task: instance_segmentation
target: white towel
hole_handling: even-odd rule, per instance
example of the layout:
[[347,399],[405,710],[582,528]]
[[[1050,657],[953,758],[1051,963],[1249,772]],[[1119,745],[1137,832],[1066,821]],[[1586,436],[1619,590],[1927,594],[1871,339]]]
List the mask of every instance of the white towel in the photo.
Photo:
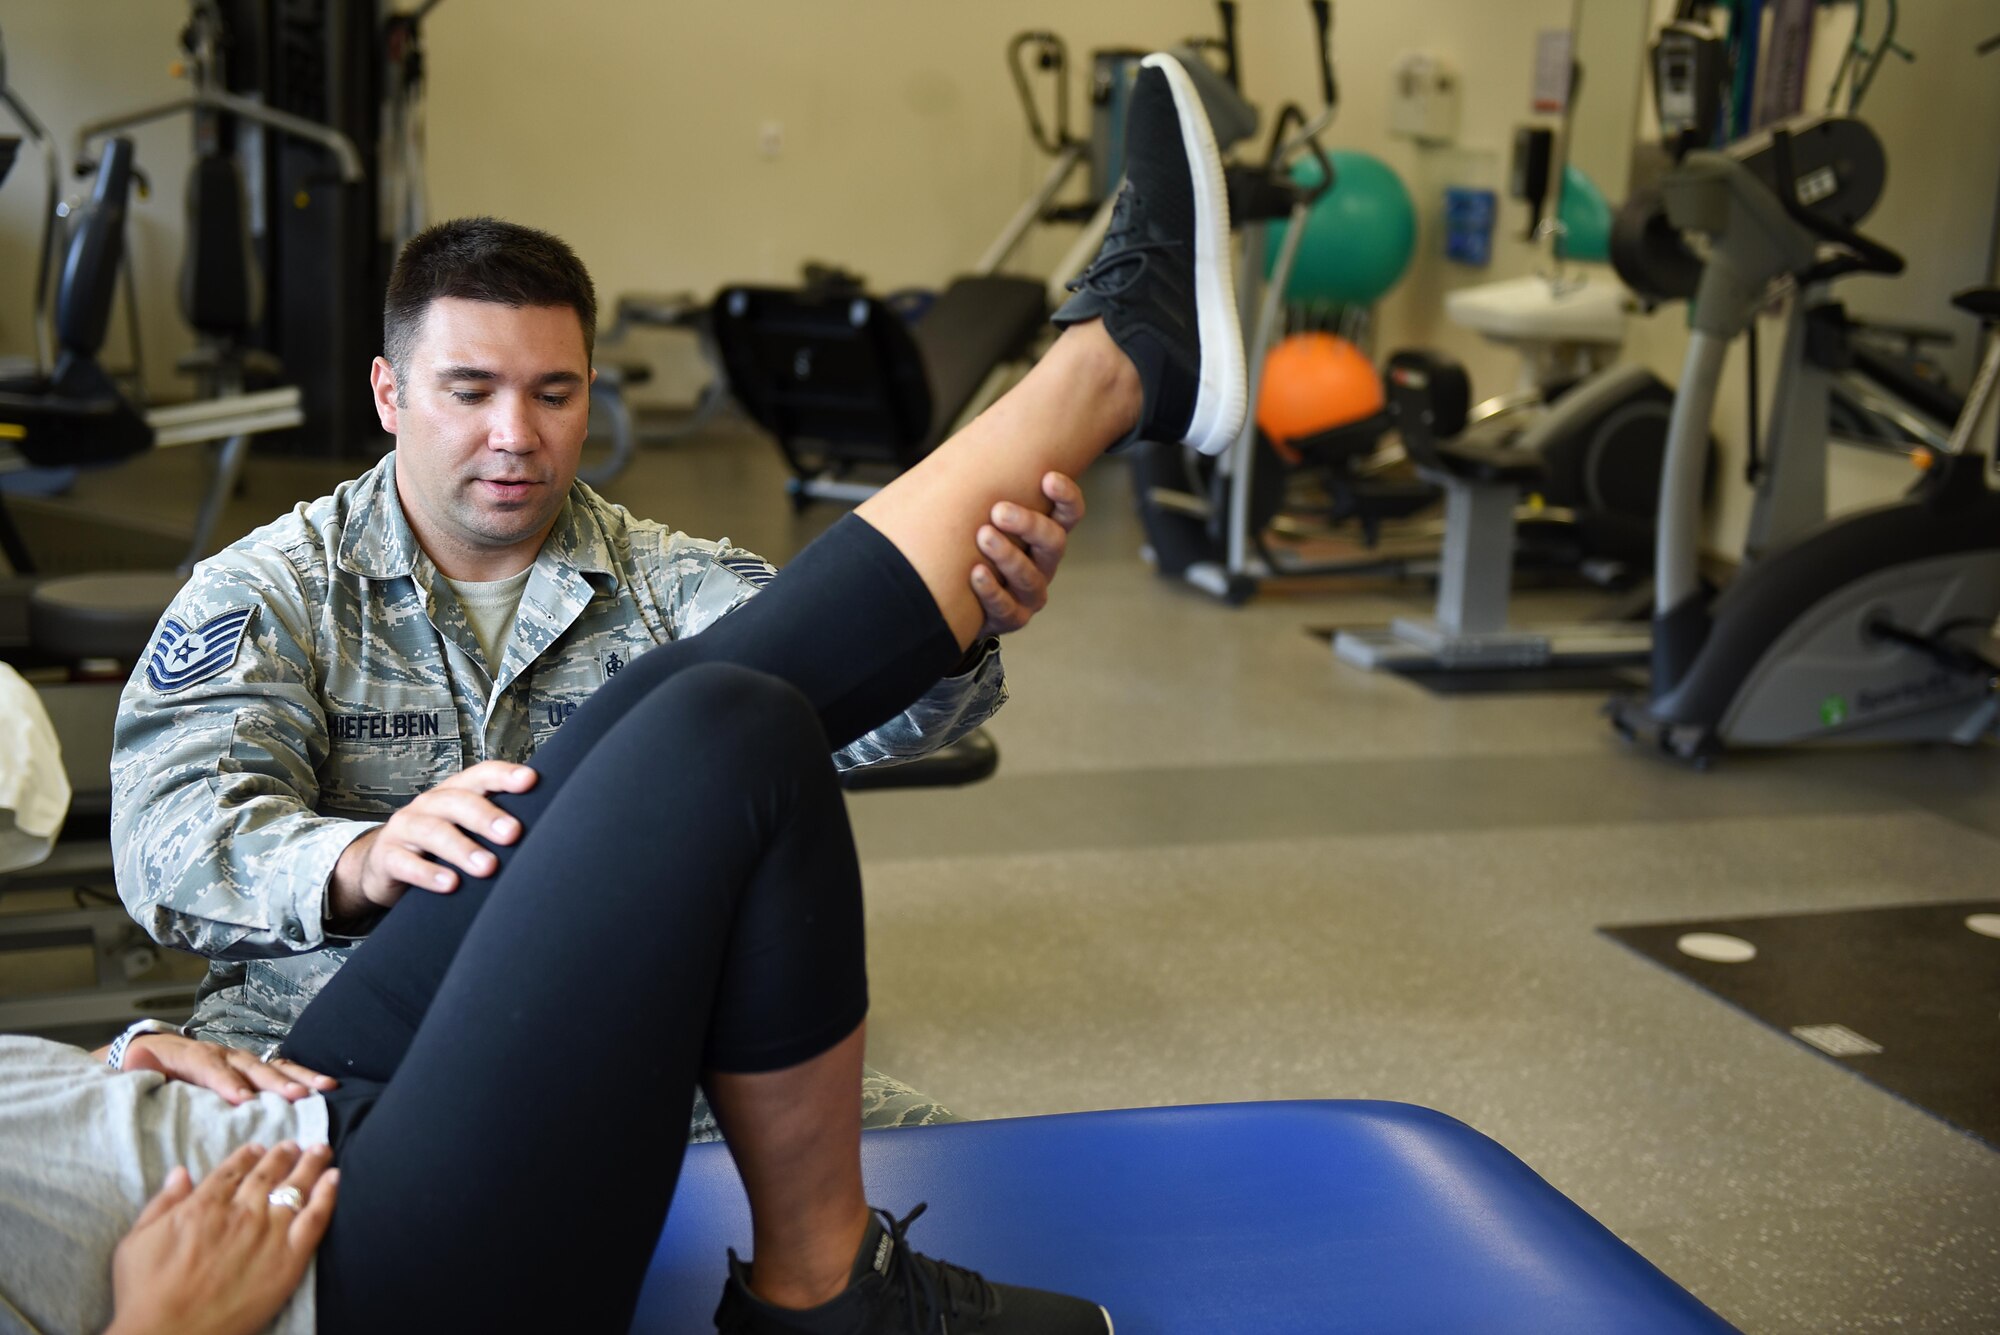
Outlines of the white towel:
[[10,666],[0,662],[0,872],[15,870],[41,862],[48,854],[66,816],[71,795],[56,734],[36,691]]

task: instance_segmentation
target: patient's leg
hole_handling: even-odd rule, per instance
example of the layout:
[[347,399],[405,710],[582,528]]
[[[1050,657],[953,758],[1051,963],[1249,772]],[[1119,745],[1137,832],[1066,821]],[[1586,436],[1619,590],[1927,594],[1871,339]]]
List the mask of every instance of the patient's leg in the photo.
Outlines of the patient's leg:
[[[445,957],[441,980],[403,1059],[382,1087],[351,1077],[331,1099],[341,1127],[342,1200],[319,1257],[318,1302],[324,1330],[625,1330],[677,1177],[689,1107],[701,1072],[825,1071],[827,1092],[814,1103],[840,1141],[823,1199],[846,1199],[858,1231],[862,1215],[857,1154],[860,1024],[867,1007],[859,875],[827,741],[812,707],[782,681],[728,665],[700,665],[663,684],[571,775],[545,817],[570,837],[524,841],[500,883],[470,894],[412,896],[377,931],[413,955],[423,945]],[[338,1032],[377,1005],[364,948],[307,1009],[307,1019]],[[704,748],[699,780],[671,792],[632,781],[660,756]]]

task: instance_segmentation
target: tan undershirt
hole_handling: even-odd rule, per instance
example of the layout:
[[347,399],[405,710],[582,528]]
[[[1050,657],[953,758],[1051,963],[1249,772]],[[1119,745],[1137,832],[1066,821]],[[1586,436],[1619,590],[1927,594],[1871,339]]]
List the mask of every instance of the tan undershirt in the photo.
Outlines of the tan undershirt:
[[457,598],[484,655],[490,673],[497,676],[518,610],[520,599],[533,568],[532,564],[515,575],[499,581],[484,582],[462,581],[441,577]]

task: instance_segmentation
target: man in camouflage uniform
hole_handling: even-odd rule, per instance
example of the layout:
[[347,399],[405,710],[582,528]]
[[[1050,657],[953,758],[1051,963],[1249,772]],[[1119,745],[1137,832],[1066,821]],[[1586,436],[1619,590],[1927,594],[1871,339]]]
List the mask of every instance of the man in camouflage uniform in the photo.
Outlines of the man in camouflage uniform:
[[[533,752],[605,680],[651,646],[699,632],[756,593],[774,569],[754,554],[637,519],[573,480],[587,425],[594,296],[582,266],[557,239],[486,218],[443,224],[410,242],[391,282],[385,351],[372,370],[379,416],[398,447],[372,470],[203,561],[168,611],[122,697],[113,758],[113,837],[120,897],[154,939],[211,957],[190,1033],[242,1049],[274,1046],[394,898],[410,889],[449,893],[458,867],[482,876],[495,864],[466,832],[510,844],[520,830],[486,795],[531,786]],[[1051,474],[1055,519],[1007,506],[980,538],[991,565],[972,572],[993,635],[1019,628],[1037,610],[1082,502],[1071,481]],[[842,768],[907,760],[958,738],[991,716],[1006,696],[997,647],[986,637],[911,710],[837,753]],[[871,1126],[949,1116],[908,1088],[870,1071],[863,1102]],[[654,782],[667,802],[676,783],[699,782],[700,756],[663,756]],[[695,1135],[714,1135],[705,1104],[697,1105]]]

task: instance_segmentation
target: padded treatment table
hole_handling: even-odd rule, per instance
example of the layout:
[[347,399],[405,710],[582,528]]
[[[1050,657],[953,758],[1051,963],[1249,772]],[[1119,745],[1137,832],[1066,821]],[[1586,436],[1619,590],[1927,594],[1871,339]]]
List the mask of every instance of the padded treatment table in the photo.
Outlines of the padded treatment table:
[[[1491,1139],[1440,1113],[1394,1102],[1310,1101],[1145,1109],[940,1125],[863,1133],[864,1169],[871,1200],[901,1216],[921,1200],[931,1205],[910,1233],[917,1250],[977,1269],[990,1278],[1087,1295],[1110,1309],[1118,1335],[1330,1335],[1334,1332],[1646,1335],[1733,1329]],[[708,1333],[725,1274],[725,1246],[747,1255],[751,1230],[740,1183],[723,1145],[692,1146],[633,1327],[635,1335]]]

